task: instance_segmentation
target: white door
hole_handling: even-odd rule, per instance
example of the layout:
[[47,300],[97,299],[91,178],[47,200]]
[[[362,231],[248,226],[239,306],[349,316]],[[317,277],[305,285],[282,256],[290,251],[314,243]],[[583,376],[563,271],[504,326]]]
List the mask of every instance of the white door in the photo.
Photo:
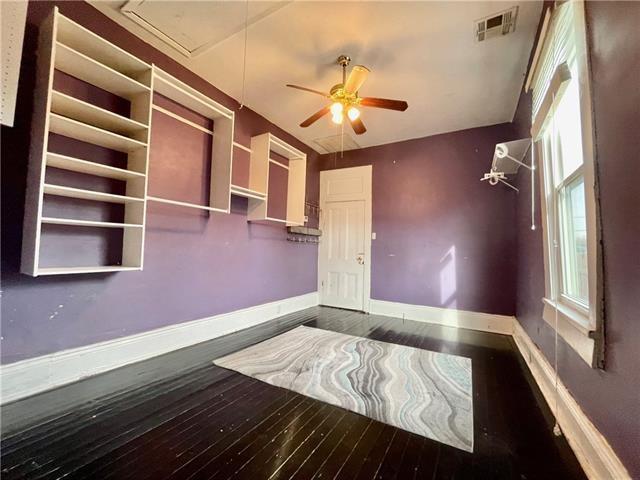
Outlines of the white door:
[[325,171],[321,172],[321,188],[320,197],[322,235],[319,251],[319,284],[320,304],[329,306],[364,311],[368,310],[370,283],[371,215],[371,166]]

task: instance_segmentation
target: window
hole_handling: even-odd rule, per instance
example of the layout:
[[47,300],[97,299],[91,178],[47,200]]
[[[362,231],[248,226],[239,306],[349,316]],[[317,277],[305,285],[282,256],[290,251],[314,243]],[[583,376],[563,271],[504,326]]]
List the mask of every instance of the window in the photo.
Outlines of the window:
[[557,4],[547,23],[548,27],[537,50],[529,81],[532,88],[532,132],[540,165],[541,176],[545,269],[545,291],[543,317],[591,366],[601,366],[602,328],[602,290],[600,286],[599,239],[597,233],[596,199],[590,88],[588,72],[584,17],[584,4],[580,1],[569,1]]

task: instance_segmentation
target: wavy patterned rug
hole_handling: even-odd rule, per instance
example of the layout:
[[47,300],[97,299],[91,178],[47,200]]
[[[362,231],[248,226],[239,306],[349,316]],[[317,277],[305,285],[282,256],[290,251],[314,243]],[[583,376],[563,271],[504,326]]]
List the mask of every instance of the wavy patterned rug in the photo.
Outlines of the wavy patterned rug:
[[472,368],[469,358],[387,343],[325,330],[300,326],[288,332],[214,361],[216,365],[230,369],[273,385],[288,389],[469,452],[473,451]]

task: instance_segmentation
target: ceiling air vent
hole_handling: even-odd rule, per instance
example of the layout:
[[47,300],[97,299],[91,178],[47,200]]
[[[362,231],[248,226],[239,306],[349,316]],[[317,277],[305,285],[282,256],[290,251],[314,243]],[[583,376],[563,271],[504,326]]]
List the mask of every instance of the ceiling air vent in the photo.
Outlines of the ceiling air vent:
[[518,7],[516,6],[502,12],[485,17],[476,21],[476,40],[479,42],[492,38],[509,34],[515,31]]
[[329,153],[359,149],[360,147],[352,137],[345,133],[344,136],[340,135],[335,135],[327,137],[316,139],[314,141],[318,146],[324,150],[324,153]]

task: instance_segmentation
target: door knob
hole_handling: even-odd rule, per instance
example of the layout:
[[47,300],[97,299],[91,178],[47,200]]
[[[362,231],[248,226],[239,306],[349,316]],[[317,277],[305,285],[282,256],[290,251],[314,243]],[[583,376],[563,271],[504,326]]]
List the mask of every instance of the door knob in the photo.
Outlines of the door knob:
[[358,254],[357,253],[356,259],[359,265],[364,265],[364,254],[362,253]]

